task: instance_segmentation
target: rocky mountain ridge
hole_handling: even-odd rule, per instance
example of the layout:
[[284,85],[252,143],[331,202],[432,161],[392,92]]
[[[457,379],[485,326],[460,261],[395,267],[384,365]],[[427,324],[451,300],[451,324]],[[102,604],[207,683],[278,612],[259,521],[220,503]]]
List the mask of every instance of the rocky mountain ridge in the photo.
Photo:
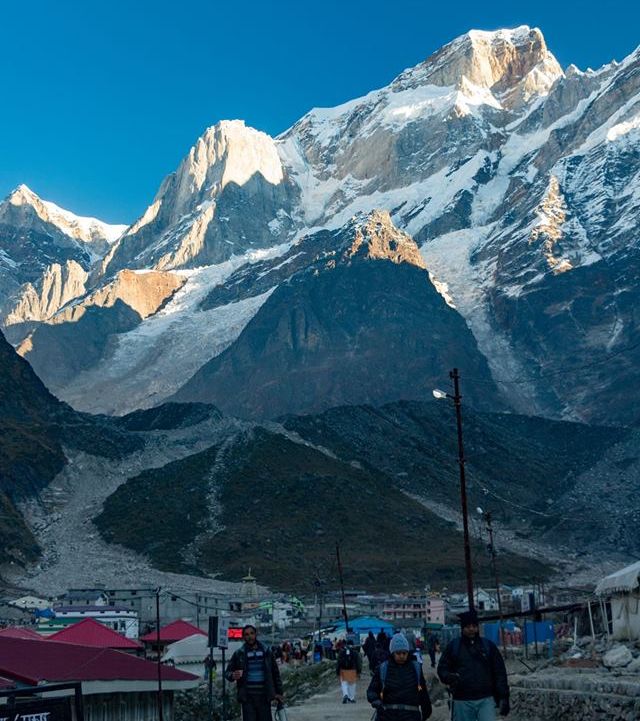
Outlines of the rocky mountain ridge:
[[[7,562],[0,570],[3,580],[46,594],[74,585],[87,585],[97,574],[106,581],[161,578],[196,588],[220,584],[219,577],[233,581],[245,573],[248,562],[277,589],[304,589],[315,569],[331,570],[327,539],[340,538],[349,529],[349,557],[354,579],[366,588],[415,587],[429,577],[450,585],[463,582],[462,547],[456,525],[458,501],[454,413],[450,403],[397,403],[335,408],[318,415],[288,416],[267,424],[250,423],[224,416],[215,407],[202,404],[168,404],[115,419],[79,414],[50,395],[26,363],[0,337],[0,400],[3,431],[0,437],[0,533]],[[568,555],[571,573],[582,572],[574,549],[585,555],[592,573],[594,561],[637,554],[637,500],[635,492],[639,438],[629,429],[592,427],[508,414],[478,414],[465,407],[465,431],[470,500],[496,510],[503,578],[522,581],[554,573],[550,565]],[[489,563],[480,542],[473,544],[477,578],[490,578]],[[414,552],[414,562],[399,567],[393,551],[400,537]],[[615,497],[603,502],[600,485],[603,476],[615,485]],[[247,533],[247,522],[255,532],[249,497],[260,509],[259,534]],[[158,525],[155,510],[169,492],[172,500]],[[426,561],[415,533],[431,548]],[[76,563],[79,549],[88,563]],[[360,522],[350,523],[355,508]]]
[[110,225],[96,219],[81,217],[40,198],[25,185],[19,185],[0,205],[0,307],[4,326],[27,321],[47,321],[66,303],[86,293],[90,269],[108,250],[127,227],[123,225]]
[[[359,216],[338,231],[308,235],[290,250],[292,254],[271,263],[272,273],[263,265],[256,279],[261,283],[273,283],[279,272],[290,275],[276,287],[238,337],[225,351],[204,365],[172,398],[183,402],[198,400],[213,403],[229,414],[252,418],[271,418],[289,412],[316,412],[333,406],[354,403],[382,403],[400,398],[423,399],[426,389],[439,385],[443,369],[458,362],[483,383],[484,392],[493,387],[488,367],[464,321],[433,285],[414,240],[394,227],[387,212],[374,211],[366,216]],[[298,271],[288,265],[287,260],[305,248],[311,252]],[[469,387],[469,400],[482,408],[485,395]],[[247,275],[245,293],[256,294]]]
[[[65,398],[98,410],[126,411],[167,398],[204,366],[225,352],[275,291],[256,281],[248,284],[262,292],[237,296],[238,267],[248,261],[258,270],[266,256],[291,259],[299,245],[298,267],[305,255],[303,237],[344,227],[353,216],[379,208],[389,211],[393,223],[416,240],[433,282],[466,321],[500,391],[500,402],[521,412],[607,423],[637,423],[640,405],[633,399],[638,361],[636,304],[639,248],[634,230],[640,210],[640,125],[640,55],[637,50],[622,61],[585,73],[570,65],[564,72],[547,48],[541,31],[524,26],[511,30],[467,33],[400,75],[389,86],[332,109],[314,109],[275,140],[236,121],[224,121],[204,132],[178,169],[165,180],[148,210],[117,242],[93,270],[87,294],[108,283],[123,269],[181,272],[187,280],[172,301],[141,324],[108,322],[113,337],[82,373],[57,389]],[[172,352],[175,368],[143,399],[129,389],[143,385],[149,357]],[[189,354],[177,343],[166,346],[167,315],[182,316],[188,328],[203,328],[207,347],[194,337],[181,337],[194,351]],[[86,397],[91,383],[103,386],[108,404]],[[206,296],[231,299],[227,304],[201,303]],[[80,334],[68,323],[65,331],[70,339]]]

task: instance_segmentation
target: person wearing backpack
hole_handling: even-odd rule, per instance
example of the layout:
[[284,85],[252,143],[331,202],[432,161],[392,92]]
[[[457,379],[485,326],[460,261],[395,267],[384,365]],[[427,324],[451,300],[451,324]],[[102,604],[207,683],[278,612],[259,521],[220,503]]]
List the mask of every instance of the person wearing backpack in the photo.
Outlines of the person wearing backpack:
[[453,721],[495,721],[497,705],[501,716],[506,716],[510,713],[508,680],[504,661],[496,645],[489,640],[480,637],[477,613],[472,609],[460,615],[461,637],[452,640],[447,646],[438,664],[437,673],[441,681],[448,686],[453,699]]
[[389,648],[390,654],[389,659],[380,664],[376,670],[367,691],[367,699],[377,712],[375,721],[425,721],[431,716],[432,708],[421,665],[410,657],[409,643],[403,634],[398,633],[392,637]]
[[362,671],[362,659],[359,651],[353,647],[353,641],[350,637],[344,647],[339,651],[336,667],[336,672],[340,679],[343,698],[343,704],[352,703],[356,703],[356,685],[357,679]]

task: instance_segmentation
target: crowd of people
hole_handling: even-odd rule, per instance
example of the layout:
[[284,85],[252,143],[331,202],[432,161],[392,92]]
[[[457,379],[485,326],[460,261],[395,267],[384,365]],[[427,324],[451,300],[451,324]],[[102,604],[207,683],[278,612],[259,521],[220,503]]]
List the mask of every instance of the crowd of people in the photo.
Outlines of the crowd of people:
[[472,609],[460,615],[461,635],[449,642],[441,655],[439,639],[435,634],[428,635],[424,641],[411,631],[390,636],[382,630],[376,635],[370,631],[360,648],[358,636],[347,634],[346,639],[324,639],[315,645],[312,641],[286,642],[276,646],[265,646],[258,640],[255,627],[248,625],[243,630],[243,645],[232,656],[225,671],[226,679],[236,683],[243,721],[271,721],[271,703],[276,702],[280,707],[284,699],[279,667],[283,663],[306,663],[312,650],[316,661],[323,657],[335,661],[335,671],[339,679],[343,705],[356,703],[356,688],[363,671],[363,654],[367,661],[371,678],[366,693],[367,700],[375,710],[375,721],[426,721],[433,713],[424,671],[423,651],[427,652],[430,668],[437,668],[437,677],[448,688],[452,721],[496,721],[496,709],[502,718],[510,713],[509,689],[504,661],[499,650],[494,643],[480,636],[477,613]]

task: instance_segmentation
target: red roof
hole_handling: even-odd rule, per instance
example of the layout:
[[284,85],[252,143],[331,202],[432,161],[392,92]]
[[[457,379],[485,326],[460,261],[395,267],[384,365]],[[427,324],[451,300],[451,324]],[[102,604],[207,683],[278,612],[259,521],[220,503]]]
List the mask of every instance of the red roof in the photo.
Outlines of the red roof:
[[142,644],[127,638],[92,618],[87,618],[79,622],[71,625],[49,636],[47,640],[68,643],[72,643],[87,646],[105,648],[134,650],[142,648]]
[[17,685],[16,684],[14,680],[4,678],[0,676],[0,690],[3,689],[8,689],[13,688]]
[[[181,620],[177,620],[160,629],[160,641],[163,643],[171,643],[178,641],[195,634],[208,635],[191,623]],[[155,643],[157,640],[157,632],[153,631],[139,638],[142,641],[148,643]]]
[[43,637],[34,630],[26,627],[7,627],[0,630],[0,637],[18,638],[36,640],[42,640]]
[[[76,681],[157,681],[157,664],[117,650],[82,646],[77,644],[59,643],[49,640],[28,640],[0,637],[0,676],[15,679],[33,685],[43,681],[55,682]],[[166,681],[193,681],[198,677],[162,664],[161,669],[162,679]]]

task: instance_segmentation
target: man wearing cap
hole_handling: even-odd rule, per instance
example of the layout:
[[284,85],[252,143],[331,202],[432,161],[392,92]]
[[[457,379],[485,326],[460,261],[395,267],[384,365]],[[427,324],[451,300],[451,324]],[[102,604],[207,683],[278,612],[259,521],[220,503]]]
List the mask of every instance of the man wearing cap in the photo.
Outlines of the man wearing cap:
[[278,667],[271,650],[257,640],[257,631],[253,625],[247,624],[243,629],[243,644],[232,656],[225,671],[226,679],[237,684],[237,696],[242,708],[242,721],[272,721],[271,706],[272,701],[283,702],[283,687]]
[[453,698],[453,721],[496,721],[496,704],[501,716],[507,716],[510,710],[509,701],[509,690],[505,665],[499,650],[490,640],[480,637],[477,613],[472,609],[460,615],[461,637],[451,641],[443,653],[438,665],[437,672],[441,681],[448,686]]
[[390,642],[390,658],[379,665],[375,672],[367,691],[367,699],[377,711],[376,721],[426,721],[431,715],[432,709],[421,665],[410,657],[409,642],[403,634],[398,633],[393,636]]

